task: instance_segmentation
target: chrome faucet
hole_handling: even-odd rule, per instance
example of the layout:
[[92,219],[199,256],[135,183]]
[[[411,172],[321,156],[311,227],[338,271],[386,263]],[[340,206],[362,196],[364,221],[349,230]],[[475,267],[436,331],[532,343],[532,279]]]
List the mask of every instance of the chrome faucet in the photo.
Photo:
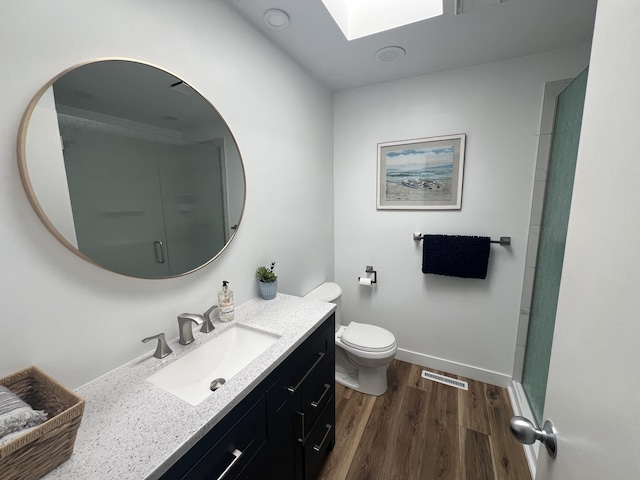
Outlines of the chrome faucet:
[[200,331],[204,333],[208,333],[215,329],[215,328],[211,321],[210,316],[213,311],[218,307],[214,305],[203,314],[196,314],[184,313],[178,316],[179,330],[179,343],[183,345],[187,345],[193,342],[194,340],[191,322],[202,325]]
[[152,340],[157,339],[158,341],[156,350],[153,356],[157,358],[163,358],[173,352],[168,345],[166,341],[164,332],[159,334],[149,337],[142,339],[142,343],[146,343]]

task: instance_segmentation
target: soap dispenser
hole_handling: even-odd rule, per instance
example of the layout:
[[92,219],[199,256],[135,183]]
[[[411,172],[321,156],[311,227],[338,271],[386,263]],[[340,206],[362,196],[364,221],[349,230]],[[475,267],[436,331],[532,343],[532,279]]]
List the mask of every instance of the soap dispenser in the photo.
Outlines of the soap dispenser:
[[234,320],[234,306],[233,291],[228,288],[228,281],[223,281],[222,290],[218,294],[218,308],[220,320],[223,322],[228,322]]

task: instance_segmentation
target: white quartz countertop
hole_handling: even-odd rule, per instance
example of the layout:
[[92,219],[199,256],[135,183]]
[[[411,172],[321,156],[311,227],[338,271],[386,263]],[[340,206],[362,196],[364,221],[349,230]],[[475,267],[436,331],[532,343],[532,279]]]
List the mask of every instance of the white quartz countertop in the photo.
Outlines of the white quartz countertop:
[[[175,340],[168,342],[174,353],[162,359],[154,358],[155,344],[148,353],[94,380],[76,390],[87,402],[71,458],[47,475],[45,479],[101,479],[134,480],[158,478],[200,439],[270,373],[335,310],[334,304],[281,294],[272,300],[253,299],[235,308],[235,320],[225,324],[214,319],[215,330],[207,334],[199,332],[199,327],[194,328],[195,342],[184,347]],[[230,328],[238,324],[280,336],[278,340],[251,363],[231,378],[219,389],[195,407],[146,380],[152,374]]]

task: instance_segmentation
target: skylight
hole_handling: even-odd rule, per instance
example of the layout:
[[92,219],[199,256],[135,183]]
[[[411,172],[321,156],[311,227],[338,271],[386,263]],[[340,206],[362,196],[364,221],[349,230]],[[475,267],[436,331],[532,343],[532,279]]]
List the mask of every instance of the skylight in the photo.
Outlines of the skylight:
[[443,0],[322,0],[324,4],[348,40],[352,40],[437,16],[443,15]]

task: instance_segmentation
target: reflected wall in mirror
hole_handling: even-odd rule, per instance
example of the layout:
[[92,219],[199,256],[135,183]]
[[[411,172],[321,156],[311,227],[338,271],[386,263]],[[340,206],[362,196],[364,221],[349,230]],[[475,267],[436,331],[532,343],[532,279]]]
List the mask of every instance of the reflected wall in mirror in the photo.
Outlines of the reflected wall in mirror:
[[241,157],[231,131],[213,106],[183,80],[155,66],[127,59],[107,59],[88,62],[63,72],[42,88],[29,105],[21,123],[18,144],[18,159],[22,180],[29,199],[38,215],[47,227],[65,246],[92,263],[121,274],[143,278],[167,278],[189,273],[209,263],[219,255],[234,237],[242,216],[245,198],[245,177]]

